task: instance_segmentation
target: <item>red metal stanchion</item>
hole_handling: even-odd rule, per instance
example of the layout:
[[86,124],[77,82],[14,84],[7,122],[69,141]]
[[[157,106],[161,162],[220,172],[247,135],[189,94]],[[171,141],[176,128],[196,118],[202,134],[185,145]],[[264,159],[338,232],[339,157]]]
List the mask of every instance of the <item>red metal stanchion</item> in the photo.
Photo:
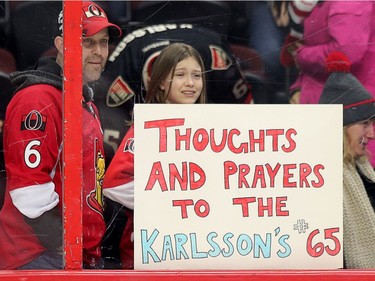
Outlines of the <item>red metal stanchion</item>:
[[64,189],[63,203],[64,241],[64,247],[65,269],[82,269],[82,171],[82,108],[81,104],[82,94],[82,55],[81,42],[82,38],[81,11],[82,1],[76,0],[72,1],[66,0],[63,2],[64,16],[63,36],[64,38],[64,60],[63,73],[64,77],[63,86],[63,114],[64,142],[63,157],[64,165],[63,169],[64,181],[63,185]]

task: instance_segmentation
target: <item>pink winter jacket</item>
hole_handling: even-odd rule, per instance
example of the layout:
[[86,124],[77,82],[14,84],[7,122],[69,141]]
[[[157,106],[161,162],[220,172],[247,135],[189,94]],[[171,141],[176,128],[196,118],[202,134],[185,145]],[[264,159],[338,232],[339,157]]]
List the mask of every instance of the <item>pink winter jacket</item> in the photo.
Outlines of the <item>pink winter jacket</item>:
[[[375,1],[326,1],[318,4],[304,22],[304,29],[303,46],[298,49],[297,54],[297,60],[300,70],[300,74],[296,82],[291,87],[292,91],[297,89],[301,89],[300,104],[317,104],[319,100],[325,82],[329,74],[324,69],[325,61],[326,57],[333,51],[340,51],[347,55],[351,62],[351,73],[364,85],[367,90],[375,96]],[[371,153],[371,163],[375,168],[375,141],[371,141],[368,145],[368,148]]]
[[300,104],[317,104],[323,88],[324,83],[328,76],[324,68],[325,58],[333,51],[340,51],[346,54],[352,63],[351,69],[351,73],[358,78],[363,85],[375,96],[375,1],[326,1],[318,4],[304,22],[304,28],[303,47],[300,47],[297,52],[297,60],[301,72],[297,80],[291,88],[292,89],[301,88]]

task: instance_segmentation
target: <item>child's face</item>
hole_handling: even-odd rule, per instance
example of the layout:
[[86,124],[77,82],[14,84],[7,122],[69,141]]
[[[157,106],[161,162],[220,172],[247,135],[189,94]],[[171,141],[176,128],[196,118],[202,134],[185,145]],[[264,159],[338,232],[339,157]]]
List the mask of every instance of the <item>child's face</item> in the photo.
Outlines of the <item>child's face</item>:
[[164,80],[160,86],[160,88],[168,92],[168,97],[166,103],[183,104],[194,104],[199,97],[202,91],[203,85],[202,75],[202,70],[198,62],[192,57],[188,57],[177,64],[173,78],[171,73],[169,74],[166,80]]

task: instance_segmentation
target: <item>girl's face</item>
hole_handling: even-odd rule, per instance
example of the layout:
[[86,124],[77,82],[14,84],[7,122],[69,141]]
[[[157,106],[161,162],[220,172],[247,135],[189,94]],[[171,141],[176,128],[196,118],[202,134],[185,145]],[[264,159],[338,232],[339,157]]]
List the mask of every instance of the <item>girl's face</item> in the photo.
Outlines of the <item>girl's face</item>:
[[202,70],[198,62],[192,57],[188,57],[177,64],[173,77],[172,76],[172,70],[164,81],[160,84],[160,88],[165,91],[169,91],[166,103],[181,104],[194,104],[199,97],[202,91],[203,85],[202,75]]
[[347,127],[347,132],[349,139],[349,144],[352,151],[353,153],[354,151],[355,156],[359,157],[364,155],[366,150],[366,145],[368,144],[369,140],[371,140],[375,138],[374,127],[374,121],[375,120],[372,119],[352,124]]

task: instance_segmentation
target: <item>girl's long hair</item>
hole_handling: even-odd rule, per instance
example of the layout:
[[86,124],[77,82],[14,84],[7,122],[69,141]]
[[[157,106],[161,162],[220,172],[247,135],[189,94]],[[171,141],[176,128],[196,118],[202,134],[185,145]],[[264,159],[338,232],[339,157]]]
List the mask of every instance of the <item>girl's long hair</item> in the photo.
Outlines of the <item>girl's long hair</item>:
[[167,97],[168,99],[169,89],[163,90],[160,89],[160,85],[168,76],[172,70],[172,77],[173,77],[176,66],[179,62],[189,57],[191,57],[195,59],[201,67],[203,84],[202,91],[196,103],[206,103],[206,84],[205,71],[204,64],[201,57],[196,49],[189,45],[182,43],[174,43],[166,47],[165,47],[155,61],[152,67],[152,71],[149,86],[146,94],[145,101],[147,103],[166,103]]

